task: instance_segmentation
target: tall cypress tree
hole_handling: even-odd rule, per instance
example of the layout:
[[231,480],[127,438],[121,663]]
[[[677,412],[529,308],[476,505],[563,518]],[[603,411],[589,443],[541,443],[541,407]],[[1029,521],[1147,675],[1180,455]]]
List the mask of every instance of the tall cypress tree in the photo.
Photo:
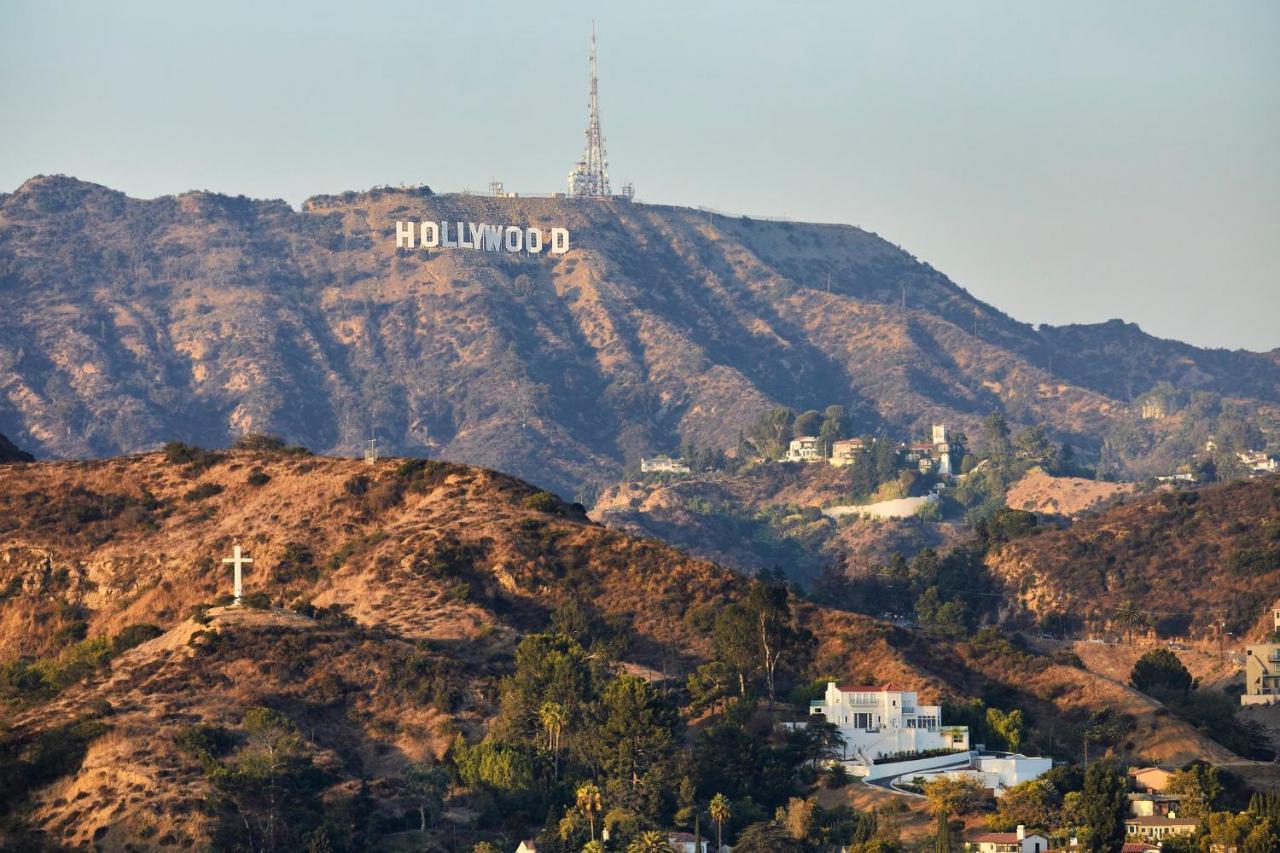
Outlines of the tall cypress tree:
[[952,841],[950,823],[950,816],[948,811],[944,810],[939,812],[935,848],[936,853],[951,853],[952,849]]
[[1090,766],[1085,776],[1082,798],[1082,807],[1088,834],[1086,850],[1090,853],[1109,853],[1120,848],[1126,839],[1123,818],[1127,804],[1125,776],[1112,760],[1102,760]]

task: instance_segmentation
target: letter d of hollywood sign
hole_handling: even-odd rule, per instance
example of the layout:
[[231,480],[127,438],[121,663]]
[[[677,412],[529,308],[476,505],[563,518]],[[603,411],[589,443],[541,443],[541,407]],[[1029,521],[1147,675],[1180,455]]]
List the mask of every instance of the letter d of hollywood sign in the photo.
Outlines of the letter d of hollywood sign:
[[465,248],[489,251],[526,252],[539,255],[546,247],[551,254],[565,254],[569,249],[569,233],[567,228],[555,227],[549,229],[549,240],[545,241],[542,230],[532,227],[463,222],[412,222],[396,221],[395,248]]

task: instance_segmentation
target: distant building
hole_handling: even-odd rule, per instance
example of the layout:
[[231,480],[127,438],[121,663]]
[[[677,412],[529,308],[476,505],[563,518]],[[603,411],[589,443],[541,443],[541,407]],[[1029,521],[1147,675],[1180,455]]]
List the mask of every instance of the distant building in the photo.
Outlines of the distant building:
[[867,451],[866,443],[860,437],[835,441],[832,445],[832,454],[829,460],[830,464],[835,467],[846,467],[853,464],[855,459],[858,455]]
[[1166,415],[1166,410],[1165,401],[1161,398],[1153,397],[1142,400],[1140,408],[1141,418],[1145,420],[1156,420],[1163,419]]
[[1142,768],[1129,768],[1128,774],[1135,789],[1142,792],[1151,793],[1163,793],[1166,789],[1171,776],[1171,772],[1158,767],[1144,767]]
[[680,459],[674,459],[665,455],[659,455],[652,458],[641,458],[641,471],[645,473],[673,473],[686,474],[690,473],[690,467]]
[[1242,464],[1254,473],[1273,473],[1280,469],[1280,462],[1275,458],[1262,451],[1244,451],[1237,454],[1238,458]]
[[516,849],[515,853],[537,853],[536,842],[530,838],[525,840],[522,840]]
[[686,832],[672,832],[667,835],[668,843],[676,853],[707,853],[709,840],[705,839],[697,839],[694,834]]
[[934,424],[931,429],[932,441],[934,445],[944,445],[948,444],[947,426],[943,424]]
[[928,781],[940,776],[955,779],[966,778],[975,781],[998,798],[1004,795],[1007,790],[1017,785],[1040,777],[1052,768],[1052,758],[1033,757],[1017,754],[1005,756],[979,756],[973,759],[970,767],[946,769],[934,772],[923,772],[918,776]]
[[1245,692],[1241,697],[1241,705],[1270,705],[1280,701],[1280,643],[1251,644],[1246,649],[1245,672]]
[[1182,797],[1155,793],[1128,793],[1129,814],[1134,817],[1168,816],[1177,814]]
[[1280,631],[1280,598],[1272,605],[1273,625],[1273,630]]
[[1125,820],[1126,837],[1154,841],[1164,840],[1172,836],[1193,834],[1199,829],[1199,821],[1195,819],[1157,816],[1148,817],[1130,817]]
[[943,726],[940,705],[919,705],[916,691],[896,691],[890,685],[876,686],[841,686],[828,681],[824,698],[810,702],[810,715],[819,715],[838,727],[845,742],[845,759],[855,759],[869,767],[877,757],[937,750],[964,752],[969,750],[969,733],[966,726]]
[[1043,853],[1048,850],[1048,839],[1037,834],[1028,834],[1024,825],[1019,824],[1014,832],[987,832],[975,836],[966,843],[966,849],[974,850],[978,853]]
[[811,436],[801,436],[791,441],[785,456],[786,461],[813,462],[824,459],[821,440],[817,437]]

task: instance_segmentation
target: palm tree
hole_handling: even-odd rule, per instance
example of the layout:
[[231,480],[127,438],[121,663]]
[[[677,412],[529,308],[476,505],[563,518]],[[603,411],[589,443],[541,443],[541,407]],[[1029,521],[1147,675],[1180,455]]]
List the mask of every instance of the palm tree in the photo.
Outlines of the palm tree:
[[722,838],[722,832],[723,824],[731,818],[731,810],[729,800],[721,793],[717,793],[709,803],[709,812],[710,816],[717,826],[717,851],[723,847]]
[[547,734],[547,748],[553,755],[554,778],[558,780],[558,757],[560,749],[560,742],[563,729],[567,722],[567,711],[562,704],[552,701],[546,701],[539,710],[539,718],[542,725]]
[[1147,615],[1131,598],[1115,611],[1113,618],[1127,633],[1130,645],[1133,644],[1134,631],[1147,625],[1148,619]]
[[663,832],[655,831],[646,831],[631,841],[626,848],[626,853],[674,853],[674,849]]
[[599,788],[595,784],[588,782],[579,786],[576,792],[576,806],[588,819],[591,832],[591,838],[595,841],[594,816],[602,810],[602,795]]

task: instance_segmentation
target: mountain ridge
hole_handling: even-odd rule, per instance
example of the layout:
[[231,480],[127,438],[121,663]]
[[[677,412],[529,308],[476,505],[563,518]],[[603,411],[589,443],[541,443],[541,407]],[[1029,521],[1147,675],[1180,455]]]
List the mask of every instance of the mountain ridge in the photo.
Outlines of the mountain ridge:
[[[75,178],[34,177],[0,200],[0,294],[15,297],[20,310],[0,319],[0,429],[44,457],[86,457],[150,449],[171,438],[220,447],[244,431],[275,431],[318,450],[354,455],[373,431],[390,451],[434,455],[508,470],[563,492],[587,495],[617,477],[626,462],[687,442],[727,449],[761,410],[778,404],[800,409],[844,404],[862,431],[917,432],[938,419],[974,433],[985,414],[1000,409],[1013,423],[1043,423],[1057,439],[1094,451],[1133,398],[1161,379],[1182,390],[1208,389],[1257,413],[1269,425],[1280,420],[1280,352],[1205,350],[1153,337],[1124,322],[1034,328],[986,304],[910,253],[861,228],[722,216],[687,208],[627,203],[431,194],[427,189],[387,189],[312,197],[297,211],[284,202],[195,192],[143,201]],[[443,219],[567,225],[574,236],[567,255],[534,257],[459,250],[395,250],[394,221]]]

